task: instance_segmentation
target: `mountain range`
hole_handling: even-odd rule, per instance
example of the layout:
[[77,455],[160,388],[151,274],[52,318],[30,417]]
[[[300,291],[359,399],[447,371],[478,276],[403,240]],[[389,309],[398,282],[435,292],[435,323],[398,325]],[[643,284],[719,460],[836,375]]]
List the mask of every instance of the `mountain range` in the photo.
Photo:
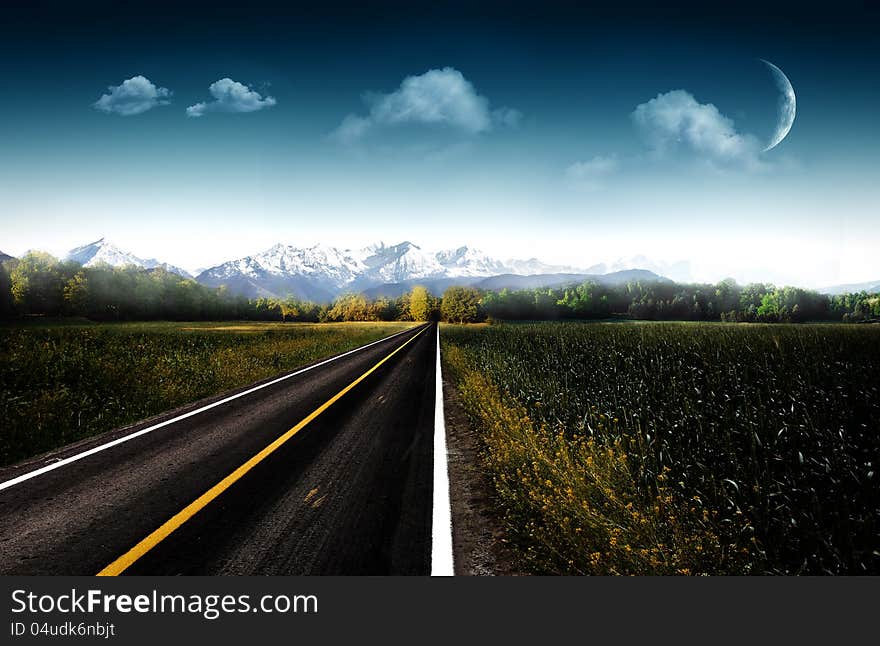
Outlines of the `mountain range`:
[[536,259],[502,261],[466,246],[440,251],[429,251],[407,241],[395,245],[377,244],[355,250],[319,245],[303,248],[279,244],[261,253],[224,263],[201,272],[196,278],[198,282],[210,286],[226,285],[231,291],[249,296],[283,296],[289,294],[295,297],[325,302],[346,291],[371,293],[385,285],[383,295],[396,296],[417,283],[423,284],[433,291],[441,291],[451,284],[468,285],[489,277],[505,274],[527,274],[584,273],[576,268],[544,263]]
[[[452,285],[467,285],[489,290],[561,287],[589,280],[612,285],[632,281],[662,281],[691,282],[689,263],[662,264],[642,256],[607,264],[601,263],[584,268],[549,264],[535,258],[499,260],[467,246],[438,251],[430,251],[408,241],[393,245],[380,243],[353,250],[324,245],[306,247],[278,244],[260,253],[233,260],[196,272],[195,276],[181,268],[153,258],[143,259],[103,238],[69,251],[64,258],[89,267],[104,263],[114,266],[132,265],[149,270],[161,268],[211,287],[226,286],[231,292],[251,298],[260,296],[279,297],[289,296],[327,303],[343,292],[359,292],[371,297],[396,297],[410,290],[417,284],[425,285],[432,293],[439,294]],[[832,286],[816,290],[829,295],[860,291],[880,292],[880,280],[862,283]],[[13,258],[0,252],[0,261]]]
[[837,285],[821,288],[817,290],[820,293],[830,295],[839,295],[849,293],[857,293],[861,292],[872,293],[880,293],[880,280],[875,280],[862,283],[858,283]]
[[248,297],[293,297],[326,303],[344,292],[362,292],[372,297],[381,296],[396,297],[420,283],[438,295],[450,285],[471,285],[491,289],[559,286],[593,278],[606,283],[616,283],[628,280],[666,280],[655,273],[643,270],[607,271],[606,265],[595,265],[586,269],[546,263],[535,258],[500,260],[467,246],[432,252],[408,241],[388,246],[382,242],[359,249],[341,249],[326,245],[306,247],[278,244],[260,253],[232,260],[204,270],[193,276],[181,268],[152,258],[144,260],[103,238],[68,251],[64,259],[90,267],[103,264],[114,266],[132,265],[146,269],[162,268],[210,287],[225,285],[230,292]]
[[618,285],[636,281],[653,282],[673,282],[668,279],[648,270],[638,269],[626,269],[603,274],[591,273],[561,273],[522,275],[510,273],[485,277],[412,279],[402,282],[388,283],[366,289],[362,292],[370,298],[395,298],[409,291],[416,285],[421,285],[427,288],[432,294],[439,295],[447,288],[454,285],[475,287],[484,290],[499,291],[504,289],[517,290],[544,288],[561,288],[579,284],[587,280],[606,285]]

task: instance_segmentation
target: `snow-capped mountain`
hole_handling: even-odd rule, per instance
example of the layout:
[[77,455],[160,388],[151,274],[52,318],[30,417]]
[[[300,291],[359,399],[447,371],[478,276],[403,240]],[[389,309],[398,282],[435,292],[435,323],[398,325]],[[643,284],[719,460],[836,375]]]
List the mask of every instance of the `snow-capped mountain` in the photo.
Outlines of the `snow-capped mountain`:
[[383,243],[372,245],[360,251],[365,270],[357,282],[363,285],[400,282],[409,278],[419,279],[442,274],[444,270],[443,266],[438,260],[435,254],[424,251],[420,247],[406,241],[396,245],[387,246]]
[[285,296],[289,294],[299,298],[320,301],[329,301],[368,269],[358,254],[322,245],[305,248],[299,248],[288,245],[277,244],[264,252],[225,263],[202,271],[196,278],[198,282],[211,287],[225,286],[232,292],[250,297],[261,296]]
[[[482,252],[463,246],[451,251],[441,251],[436,254],[437,259],[446,270],[446,274],[451,277],[470,276],[477,276],[482,277],[510,272],[512,267],[492,258]],[[535,273],[542,273],[545,265],[541,268],[537,268]]]
[[178,267],[152,259],[142,259],[127,251],[121,249],[106,239],[102,238],[94,242],[70,250],[65,256],[65,260],[72,261],[86,267],[91,267],[101,264],[106,264],[116,267],[132,265],[146,269],[162,268],[169,272],[188,278],[192,277],[189,273]]
[[[341,287],[353,281],[365,268],[361,260],[349,251],[341,251],[333,247],[318,245],[307,248],[298,248],[277,244],[256,257],[259,267],[270,273],[279,275],[296,274],[315,277]],[[254,266],[248,269],[255,270]]]
[[322,245],[304,248],[278,244],[259,254],[227,262],[204,271],[196,277],[199,282],[211,286],[225,285],[232,291],[249,296],[282,296],[289,295],[316,300],[328,300],[345,290],[360,291],[385,284],[397,284],[420,280],[461,279],[465,282],[506,273],[535,275],[563,271],[578,273],[578,269],[548,265],[537,260],[503,262],[465,245],[452,250],[430,251],[406,241],[395,245],[387,245],[381,242],[358,250],[344,250]]
[[[208,287],[224,287],[232,293],[250,297],[283,297],[288,296],[326,303],[346,291],[397,294],[407,292],[414,284],[422,284],[439,293],[451,285],[476,285],[490,278],[504,285],[547,285],[634,268],[653,268],[654,264],[645,258],[638,257],[630,260],[592,266],[586,269],[545,263],[535,258],[500,260],[467,246],[436,251],[428,250],[408,241],[392,245],[381,242],[359,249],[342,249],[322,244],[306,247],[278,244],[260,253],[232,260],[200,271],[195,279]],[[115,267],[132,265],[146,269],[162,268],[191,279],[185,270],[154,259],[142,259],[102,238],[67,252],[66,258],[89,268],[104,263]]]

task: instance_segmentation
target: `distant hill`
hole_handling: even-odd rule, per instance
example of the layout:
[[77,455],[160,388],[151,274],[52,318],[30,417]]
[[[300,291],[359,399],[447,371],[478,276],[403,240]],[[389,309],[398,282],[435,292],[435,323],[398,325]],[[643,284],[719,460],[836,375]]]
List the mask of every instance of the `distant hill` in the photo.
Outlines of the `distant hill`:
[[880,293],[880,278],[879,280],[864,282],[866,283],[846,284],[838,285],[822,288],[818,290],[820,293],[830,295],[838,295],[848,293],[857,293],[863,291],[869,293]]
[[618,285],[636,281],[649,282],[673,282],[648,270],[632,269],[602,274],[561,273],[528,275],[504,274],[482,278],[450,278],[427,280],[414,279],[402,282],[379,285],[362,291],[365,296],[372,299],[381,297],[396,298],[410,291],[416,285],[424,286],[432,295],[439,296],[450,286],[468,286],[490,291],[511,290],[522,290],[542,288],[560,288],[591,281],[604,285]]
[[517,290],[543,288],[555,288],[578,284],[587,281],[591,281],[604,285],[618,285],[636,281],[649,282],[673,282],[668,279],[649,270],[637,269],[629,269],[603,274],[578,274],[564,273],[531,275],[527,276],[508,274],[489,277],[472,284],[472,286],[482,289],[496,291],[504,289]]
[[14,259],[14,257],[5,253],[1,251],[0,252],[0,262],[1,262]]
[[282,297],[291,296],[298,299],[320,303],[328,303],[333,301],[337,293],[333,286],[323,281],[315,281],[303,276],[285,276],[281,277],[269,275],[251,276],[234,273],[227,276],[216,276],[207,271],[197,275],[197,282],[208,287],[217,287],[224,286],[233,294],[244,296],[248,298],[271,297]]
[[365,289],[360,292],[370,299],[383,298],[396,298],[410,291],[417,285],[425,287],[432,295],[439,296],[449,287],[454,285],[461,286],[470,286],[483,279],[479,277],[461,278],[415,279],[402,282],[383,284]]

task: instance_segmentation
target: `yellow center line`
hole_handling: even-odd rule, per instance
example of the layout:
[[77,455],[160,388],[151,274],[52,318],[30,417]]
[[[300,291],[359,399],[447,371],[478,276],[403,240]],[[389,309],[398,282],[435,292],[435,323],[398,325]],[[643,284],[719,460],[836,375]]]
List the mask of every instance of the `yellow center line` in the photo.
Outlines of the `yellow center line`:
[[124,554],[100,571],[96,576],[117,576],[129,567],[225,491],[257,465],[281,446],[376,370],[424,332],[428,328],[425,327],[328,400],[302,420],[252,457],[234,471],[204,493]]

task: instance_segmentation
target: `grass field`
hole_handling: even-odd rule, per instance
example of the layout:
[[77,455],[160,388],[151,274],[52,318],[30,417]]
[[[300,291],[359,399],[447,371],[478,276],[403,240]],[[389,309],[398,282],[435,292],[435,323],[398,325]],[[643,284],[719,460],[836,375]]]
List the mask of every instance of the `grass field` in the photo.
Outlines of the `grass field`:
[[829,325],[745,325],[669,323],[595,324],[545,323],[481,327],[442,326],[444,364],[458,388],[464,407],[483,434],[483,464],[493,478],[509,536],[527,568],[542,573],[811,573],[880,573],[880,486],[877,469],[880,452],[880,327]]
[[174,407],[281,373],[325,356],[348,350],[408,327],[412,323],[354,323],[324,324],[269,323],[143,323],[99,324],[64,321],[0,327],[0,464],[7,464],[154,415]]

